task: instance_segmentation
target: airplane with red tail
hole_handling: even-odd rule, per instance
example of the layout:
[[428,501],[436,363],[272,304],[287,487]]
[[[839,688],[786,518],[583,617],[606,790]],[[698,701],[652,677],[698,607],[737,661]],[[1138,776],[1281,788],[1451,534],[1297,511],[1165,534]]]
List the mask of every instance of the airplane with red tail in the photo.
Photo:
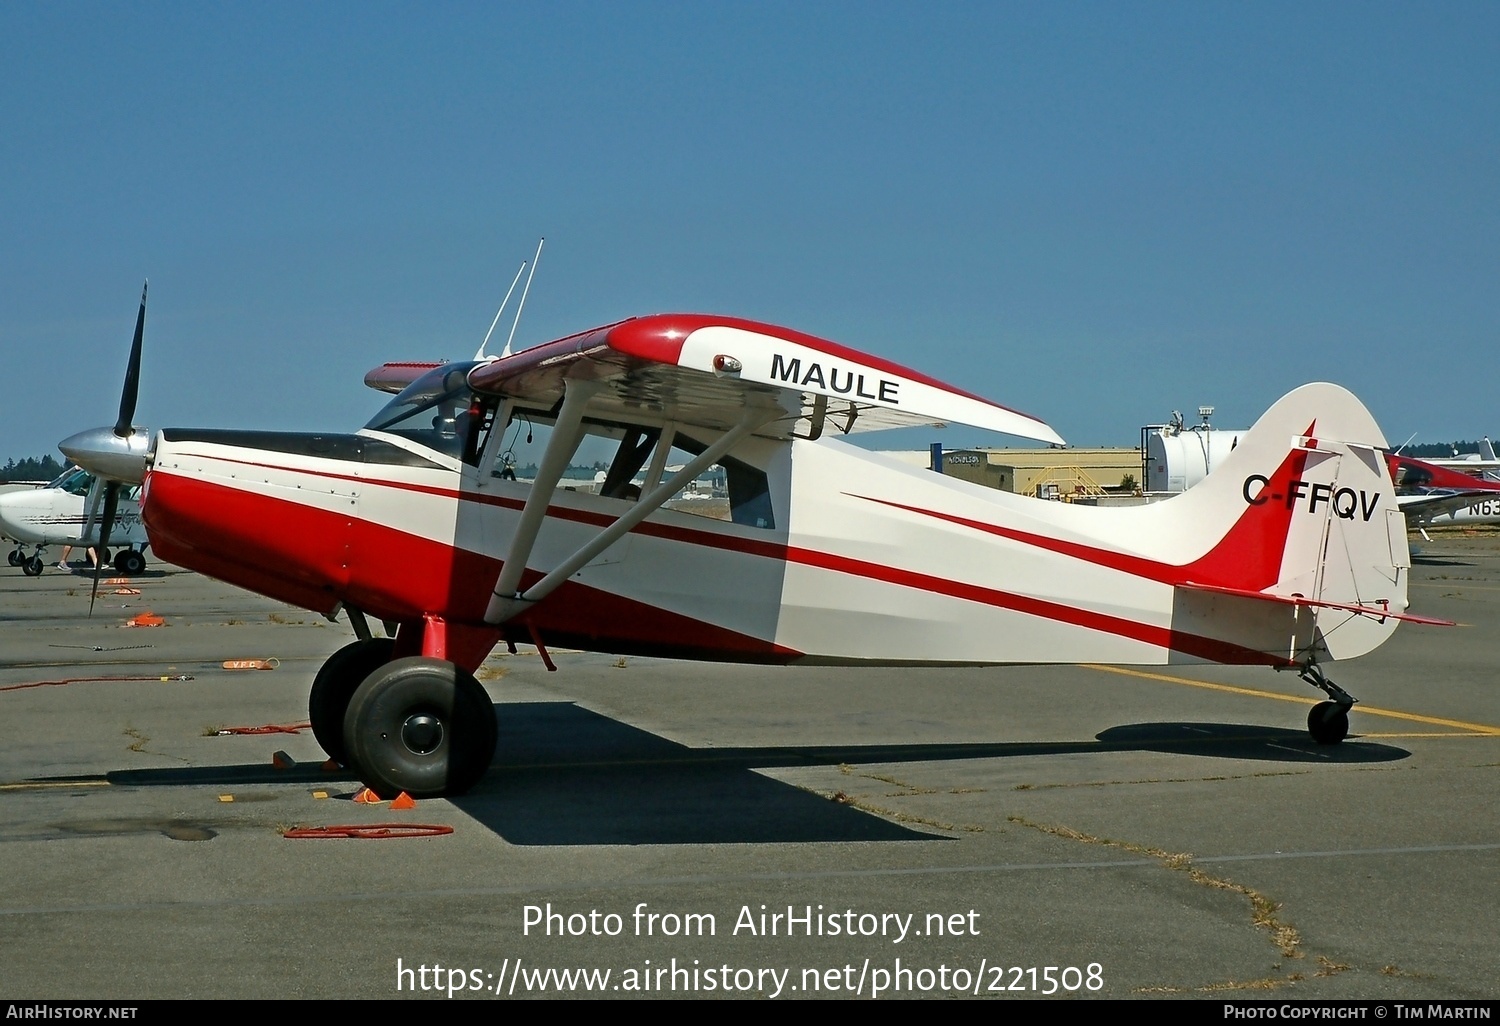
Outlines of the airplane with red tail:
[[1386,459],[1389,473],[1397,491],[1397,501],[1407,519],[1409,527],[1418,530],[1426,540],[1430,540],[1426,528],[1442,524],[1474,525],[1500,523],[1500,482],[1488,476],[1482,468],[1471,471],[1456,469],[1471,461],[1458,460],[1440,464],[1394,453],[1386,453]]
[[[1167,501],[1138,507],[1098,508],[1013,495],[916,468],[847,441],[857,431],[959,423],[1061,445],[1046,423],[883,359],[796,331],[736,318],[674,313],[628,319],[501,357],[453,363],[388,363],[369,372],[366,383],[396,395],[366,426],[351,434],[165,428],[153,433],[133,426],[145,307],[144,294],[117,424],[73,436],[60,446],[72,460],[112,482],[101,524],[110,525],[119,484],[137,483],[149,542],[162,559],[333,618],[343,612],[359,639],[329,657],[311,685],[310,718],[320,744],[380,794],[459,794],[484,776],[496,748],[496,710],[473,673],[497,644],[547,646],[716,661],[926,666],[1068,663],[1261,665],[1296,672],[1327,696],[1307,719],[1312,738],[1329,745],[1346,738],[1352,697],[1323,675],[1324,663],[1371,652],[1404,620],[1439,623],[1406,613],[1410,562],[1405,523],[1385,467],[1383,434],[1357,398],[1335,384],[1305,384],[1278,401],[1201,484]],[[595,477],[578,487],[568,468],[598,452]]]

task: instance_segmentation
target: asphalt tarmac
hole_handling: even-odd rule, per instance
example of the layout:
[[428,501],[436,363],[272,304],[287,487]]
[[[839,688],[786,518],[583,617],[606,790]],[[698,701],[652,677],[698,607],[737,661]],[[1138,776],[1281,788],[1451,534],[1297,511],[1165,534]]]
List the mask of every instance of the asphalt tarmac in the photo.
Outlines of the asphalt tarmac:
[[[90,620],[87,579],[0,568],[0,998],[519,998],[525,996],[1025,997],[1480,998],[1500,997],[1500,825],[1495,798],[1500,772],[1500,538],[1455,534],[1421,545],[1413,575],[1413,611],[1461,621],[1456,629],[1405,626],[1378,652],[1329,671],[1358,700],[1344,745],[1316,746],[1303,725],[1317,693],[1292,675],[1245,668],[1026,667],[977,669],[756,668],[557,652],[554,674],[529,650],[492,657],[480,674],[495,702],[502,737],[494,769],[471,794],[402,810],[353,803],[355,780],[325,768],[311,731],[239,734],[224,729],[305,724],[307,690],[320,661],[351,638],[347,627],[160,564],[127,585],[105,585]],[[392,823],[424,837],[287,837],[293,829]],[[223,660],[275,660],[272,670],[224,670]],[[125,626],[148,609],[165,619],[160,627]]]

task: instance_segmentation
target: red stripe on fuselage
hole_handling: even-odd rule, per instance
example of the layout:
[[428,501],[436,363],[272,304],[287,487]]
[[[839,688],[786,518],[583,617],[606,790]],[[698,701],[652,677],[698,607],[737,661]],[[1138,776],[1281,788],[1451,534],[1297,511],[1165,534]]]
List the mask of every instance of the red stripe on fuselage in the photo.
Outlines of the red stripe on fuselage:
[[[524,500],[472,490],[465,490],[303,468],[295,468],[201,453],[192,453],[193,457],[233,464],[302,474],[363,485],[389,488],[453,500],[521,511],[524,507]],[[646,521],[634,528],[631,533],[784,560],[787,549],[784,543],[770,542],[684,527]],[[549,504],[546,517],[604,528],[616,521],[616,516]]]
[[[339,598],[382,619],[409,620],[431,612],[459,622],[479,623],[502,561],[364,520],[158,470],[153,473],[147,524],[161,558],[307,608],[328,611]],[[773,558],[1063,622],[1224,663],[1284,664],[1286,659],[1222,641],[1053,602],[810,549],[646,522],[636,532],[679,542]],[[526,617],[561,645],[690,657],[788,661],[802,654],[768,642],[571,582]],[[306,470],[297,472],[519,509],[519,500],[450,489]],[[608,515],[550,506],[547,515],[602,527],[614,520]],[[214,509],[214,523],[204,523],[198,511]],[[212,456],[222,461],[273,468],[269,465]],[[522,589],[541,576],[528,569]],[[224,552],[245,552],[249,560],[229,558]]]
[[[160,558],[304,608],[328,612],[341,600],[380,619],[414,621],[431,612],[460,623],[480,624],[502,561],[364,520],[284,499],[154,470],[145,519]],[[789,662],[802,654],[771,642],[571,581],[524,618],[551,644],[616,652],[761,662]],[[523,588],[541,576],[528,570]],[[513,640],[529,640],[524,629]]]
[[803,564],[1015,611],[1131,639],[1211,661],[1232,664],[1291,665],[1287,659],[1221,640],[1139,622],[1055,602],[850,558],[803,549],[792,549],[788,557]]
[[[1259,592],[1278,582],[1294,509],[1292,501],[1249,503],[1219,542],[1205,554],[1187,564],[1172,564],[1105,548],[1042,535],[877,498],[848,493],[857,498],[955,524],[1168,585],[1199,584]],[[1278,499],[1293,495],[1292,482],[1299,479],[1305,467],[1307,450],[1291,450],[1254,498],[1271,497]]]

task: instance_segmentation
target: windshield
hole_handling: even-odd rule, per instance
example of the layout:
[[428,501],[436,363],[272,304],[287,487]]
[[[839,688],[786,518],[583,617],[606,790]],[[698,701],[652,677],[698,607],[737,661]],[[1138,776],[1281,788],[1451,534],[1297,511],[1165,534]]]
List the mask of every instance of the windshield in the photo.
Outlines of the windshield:
[[368,429],[399,435],[456,458],[465,459],[473,450],[472,439],[484,414],[484,407],[467,385],[467,376],[474,363],[451,364],[427,373],[407,387],[364,426]]
[[82,496],[87,495],[93,480],[92,475],[81,468],[75,466],[70,468],[49,484],[48,488],[64,490],[70,494]]

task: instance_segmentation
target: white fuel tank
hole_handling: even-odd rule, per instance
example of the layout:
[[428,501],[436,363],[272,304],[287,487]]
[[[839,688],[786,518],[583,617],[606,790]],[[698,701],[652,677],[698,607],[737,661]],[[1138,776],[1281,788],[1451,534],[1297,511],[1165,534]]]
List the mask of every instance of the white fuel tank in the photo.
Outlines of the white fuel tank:
[[1173,422],[1165,425],[1149,425],[1143,429],[1143,450],[1145,454],[1145,490],[1149,492],[1182,492],[1200,481],[1229,455],[1247,430],[1227,430],[1212,428],[1208,422],[1212,407],[1202,407],[1199,411],[1205,422],[1192,427],[1184,427],[1180,414],[1174,414]]

